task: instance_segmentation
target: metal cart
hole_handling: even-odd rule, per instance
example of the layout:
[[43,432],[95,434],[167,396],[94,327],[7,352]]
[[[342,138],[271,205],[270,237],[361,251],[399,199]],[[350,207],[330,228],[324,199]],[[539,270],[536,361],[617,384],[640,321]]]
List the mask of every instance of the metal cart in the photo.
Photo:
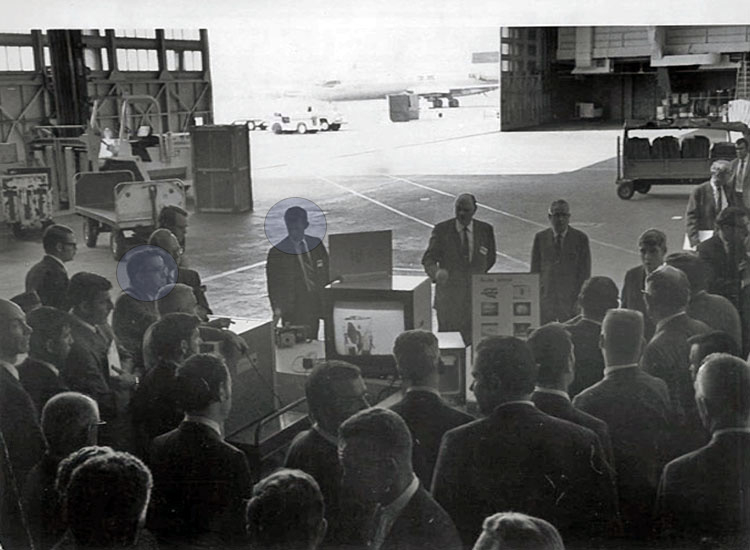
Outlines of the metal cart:
[[26,231],[39,226],[43,229],[54,223],[51,216],[52,195],[48,172],[32,169],[14,169],[14,173],[1,176],[2,202],[5,218],[16,237],[21,238]]
[[[617,195],[624,200],[630,199],[635,192],[646,194],[653,185],[697,184],[710,179],[710,167],[713,161],[720,159],[732,160],[736,157],[730,132],[738,132],[748,137],[750,130],[746,124],[739,122],[717,122],[706,119],[675,119],[660,121],[627,121],[624,125],[623,136],[617,138]],[[675,130],[695,130],[678,139]],[[642,137],[633,137],[634,133]]]
[[185,209],[186,201],[184,185],[180,179],[171,179],[145,182],[133,181],[133,174],[129,171],[112,171],[108,172],[88,172],[77,174],[74,184],[75,194],[75,212],[84,218],[83,226],[85,242],[88,247],[96,247],[99,233],[110,232],[110,246],[114,259],[119,260],[126,251],[135,246],[146,243],[150,235],[156,228],[158,215],[162,208],[169,205],[175,205]]

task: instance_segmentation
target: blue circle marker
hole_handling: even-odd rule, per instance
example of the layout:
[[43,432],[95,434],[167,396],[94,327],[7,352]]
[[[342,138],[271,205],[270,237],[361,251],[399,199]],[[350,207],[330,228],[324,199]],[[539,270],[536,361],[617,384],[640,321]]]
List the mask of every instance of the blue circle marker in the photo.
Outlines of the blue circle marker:
[[170,293],[177,281],[178,269],[175,259],[166,251],[160,247],[151,245],[142,245],[133,248],[123,255],[117,266],[117,279],[120,286],[126,294],[139,301],[153,301],[163,297]]
[[291,243],[290,237],[300,239],[302,234],[310,237],[314,237],[322,241],[326,234],[327,228],[327,221],[324,213],[320,207],[308,199],[297,197],[291,197],[280,201],[270,208],[265,219],[264,226],[266,235],[271,245],[288,254],[301,254]]

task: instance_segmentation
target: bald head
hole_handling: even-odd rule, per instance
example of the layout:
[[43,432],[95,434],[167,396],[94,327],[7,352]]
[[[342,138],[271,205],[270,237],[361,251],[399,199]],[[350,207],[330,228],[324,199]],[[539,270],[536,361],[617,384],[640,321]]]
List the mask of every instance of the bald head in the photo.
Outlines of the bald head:
[[28,352],[29,348],[29,341],[32,330],[26,322],[23,310],[15,303],[4,299],[0,299],[0,359],[15,365],[17,355]]
[[177,283],[169,294],[157,300],[156,304],[158,313],[162,317],[170,313],[182,313],[195,314],[195,310],[197,305],[197,300],[191,287],[181,283]]
[[463,193],[456,198],[455,205],[455,211],[456,217],[461,224],[465,226],[470,224],[477,209],[477,201],[473,194]]
[[152,233],[147,244],[160,247],[172,256],[178,263],[182,253],[180,244],[176,236],[169,230],[165,228],[159,228]]
[[699,370],[695,382],[695,397],[704,425],[711,431],[724,428],[750,426],[750,367],[743,359],[724,353],[716,353],[708,356]]
[[42,414],[42,428],[51,455],[56,458],[61,459],[83,447],[97,443],[97,427],[100,421],[98,405],[91,397],[75,392],[64,392],[54,396],[45,404]]

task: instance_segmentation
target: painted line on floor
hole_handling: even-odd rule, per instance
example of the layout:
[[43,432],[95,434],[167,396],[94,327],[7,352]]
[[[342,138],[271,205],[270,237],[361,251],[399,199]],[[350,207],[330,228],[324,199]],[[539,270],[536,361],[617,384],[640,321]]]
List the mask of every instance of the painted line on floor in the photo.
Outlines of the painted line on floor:
[[[543,229],[545,229],[550,225],[540,223],[493,207],[482,203],[478,201],[477,205],[490,211]],[[420,188],[445,196],[455,199],[457,195],[419,183],[413,181],[402,177],[387,175],[385,176],[396,181],[400,181],[411,185]],[[640,255],[636,251],[589,237],[589,241],[598,245],[634,255]]]
[[[327,178],[321,176],[317,176],[318,179],[337,187],[342,190],[372,203],[398,215],[432,229],[434,225],[428,222],[399,210],[377,200],[336,182]],[[531,266],[526,262],[503,253],[496,251],[496,255],[524,266],[527,270]]]
[[230,270],[209,276],[203,279],[204,282],[210,282],[238,273],[266,265],[266,260],[243,266]]

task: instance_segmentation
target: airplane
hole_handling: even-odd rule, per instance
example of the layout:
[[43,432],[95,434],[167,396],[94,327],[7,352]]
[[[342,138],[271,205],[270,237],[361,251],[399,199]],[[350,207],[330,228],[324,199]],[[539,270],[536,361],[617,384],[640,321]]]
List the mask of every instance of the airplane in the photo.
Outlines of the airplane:
[[432,75],[419,75],[416,80],[394,80],[385,82],[361,81],[346,82],[339,80],[329,80],[316,84],[312,89],[305,92],[297,91],[288,91],[284,93],[286,97],[310,96],[317,100],[333,102],[342,101],[384,99],[389,95],[403,93],[414,93],[432,103],[433,108],[441,108],[445,99],[449,107],[459,107],[458,97],[485,93],[499,88],[498,79],[472,73],[466,78],[446,80]]

